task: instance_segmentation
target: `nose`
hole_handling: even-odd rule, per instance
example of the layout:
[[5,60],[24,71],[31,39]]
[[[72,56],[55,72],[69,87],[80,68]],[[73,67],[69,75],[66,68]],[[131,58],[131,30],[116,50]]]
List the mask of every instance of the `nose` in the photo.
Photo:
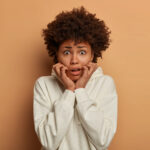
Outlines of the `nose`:
[[70,63],[73,64],[78,64],[78,59],[76,55],[77,54],[73,54],[71,58],[71,59]]

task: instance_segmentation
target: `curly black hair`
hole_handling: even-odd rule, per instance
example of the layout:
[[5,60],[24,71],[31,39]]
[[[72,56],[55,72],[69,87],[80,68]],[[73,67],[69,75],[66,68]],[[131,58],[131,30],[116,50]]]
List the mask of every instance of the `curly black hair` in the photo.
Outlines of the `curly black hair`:
[[56,54],[58,50],[60,45],[65,41],[68,40],[72,40],[76,42],[74,43],[87,42],[90,44],[91,48],[94,53],[94,57],[92,62],[97,62],[97,57],[101,57],[102,59],[102,51],[106,50],[109,46],[111,41],[109,37],[111,32],[107,26],[106,26],[104,21],[99,19],[95,17],[97,15],[95,14],[90,13],[82,6],[79,8],[73,8],[72,11],[63,11],[56,16],[54,21],[48,23],[47,28],[42,30],[43,32],[42,36],[44,36],[44,40],[46,45],[47,45],[48,54],[53,57],[54,61],[54,64],[58,62]]

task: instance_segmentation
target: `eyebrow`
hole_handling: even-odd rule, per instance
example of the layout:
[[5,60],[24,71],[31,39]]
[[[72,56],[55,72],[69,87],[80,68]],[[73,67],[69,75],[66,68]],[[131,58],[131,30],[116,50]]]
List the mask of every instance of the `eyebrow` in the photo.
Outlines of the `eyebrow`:
[[[86,46],[78,46],[78,48],[82,48],[85,47],[86,49]],[[63,48],[73,48],[70,46],[66,46]]]

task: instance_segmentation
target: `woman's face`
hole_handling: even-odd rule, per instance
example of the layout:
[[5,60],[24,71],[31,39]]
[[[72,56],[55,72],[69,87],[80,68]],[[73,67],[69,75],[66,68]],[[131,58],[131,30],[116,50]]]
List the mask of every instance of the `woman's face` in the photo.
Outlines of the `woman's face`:
[[64,65],[68,68],[68,71],[66,73],[69,78],[73,81],[75,81],[79,79],[83,72],[82,67],[82,66],[86,65],[93,60],[93,56],[92,52],[91,47],[88,43],[82,42],[75,45],[74,41],[70,40],[68,40],[61,44],[58,50],[57,55],[58,62],[63,64]]

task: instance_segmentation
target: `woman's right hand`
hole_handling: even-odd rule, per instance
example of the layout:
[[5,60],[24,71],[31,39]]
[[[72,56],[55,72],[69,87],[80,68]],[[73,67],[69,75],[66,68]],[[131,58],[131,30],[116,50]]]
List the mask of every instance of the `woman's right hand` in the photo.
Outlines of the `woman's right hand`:
[[58,64],[53,65],[53,67],[52,67],[59,78],[63,84],[65,88],[73,91],[75,90],[75,85],[73,81],[66,75],[66,71],[69,69],[67,67],[60,63],[56,63]]

